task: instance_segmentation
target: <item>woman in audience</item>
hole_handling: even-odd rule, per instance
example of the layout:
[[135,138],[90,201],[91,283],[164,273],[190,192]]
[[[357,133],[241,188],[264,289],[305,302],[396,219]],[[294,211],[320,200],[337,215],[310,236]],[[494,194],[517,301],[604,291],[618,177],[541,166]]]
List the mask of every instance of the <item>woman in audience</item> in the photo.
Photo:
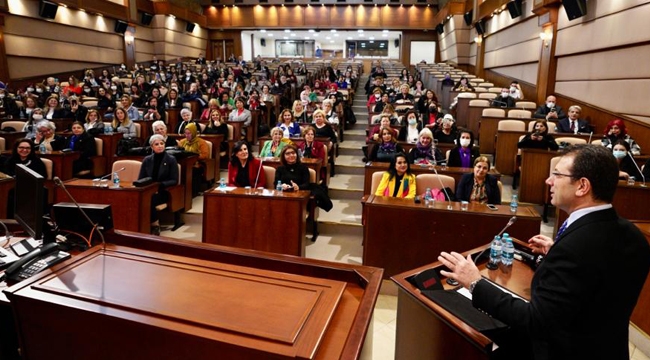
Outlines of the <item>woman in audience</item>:
[[15,169],[16,165],[20,164],[24,165],[44,177],[47,177],[46,168],[44,164],[38,156],[35,151],[36,150],[34,142],[32,140],[25,138],[21,138],[16,141],[13,146],[13,150],[11,155],[7,160],[4,166],[3,172],[8,175],[15,176]]
[[91,157],[97,154],[94,137],[85,131],[83,123],[76,121],[72,125],[72,135],[67,138],[65,148],[80,152],[80,157],[73,162],[73,174],[80,176],[83,175],[87,175],[93,167]]
[[635,179],[641,179],[641,175],[634,163],[634,159],[630,153],[630,146],[628,142],[624,140],[618,140],[613,144],[612,152],[619,166],[619,178],[623,179],[627,179],[630,177],[635,177]]
[[101,115],[98,110],[94,109],[88,110],[85,120],[84,127],[86,132],[93,136],[96,136],[100,134],[103,134],[104,130],[104,124]]
[[430,164],[437,165],[445,159],[439,149],[435,147],[433,136],[430,130],[425,128],[420,131],[418,140],[415,147],[411,149],[408,155],[409,164]]
[[59,135],[55,134],[56,127],[54,123],[47,120],[43,120],[36,125],[38,131],[37,131],[34,142],[36,147],[40,147],[41,144],[44,145],[47,151],[59,151],[65,148],[66,141],[65,138]]
[[307,111],[301,100],[295,100],[293,104],[292,111],[294,119],[299,123],[311,123],[313,119],[309,116]]
[[602,140],[602,145],[607,147],[611,149],[615,143],[619,140],[625,140],[629,145],[631,150],[632,155],[637,156],[641,154],[641,148],[635,141],[627,132],[627,130],[624,121],[620,119],[614,119],[608,123]]
[[281,183],[283,191],[288,191],[309,190],[310,177],[308,167],[301,163],[297,148],[294,144],[290,144],[283,148],[280,154],[280,160],[282,165],[277,168],[275,174],[274,184]]
[[486,156],[480,156],[475,159],[473,173],[463,175],[457,186],[456,193],[456,197],[458,201],[466,201],[474,203],[501,205],[501,195],[496,176],[488,174],[490,168],[489,161]]
[[387,114],[381,115],[379,123],[373,127],[370,131],[368,136],[367,143],[373,141],[379,141],[381,129],[384,128],[391,128],[394,132],[394,137],[397,139],[399,135],[399,130],[391,127],[391,117]]
[[219,99],[214,99],[217,100],[217,105],[220,110],[221,111],[223,116],[227,116],[234,109],[235,105],[234,99],[230,97],[230,94],[226,91],[219,96]]
[[20,118],[22,119],[26,119],[30,118],[30,115],[34,109],[38,108],[36,100],[36,98],[32,96],[28,95],[27,95],[24,100],[23,106],[19,110]]
[[199,193],[202,179],[204,178],[206,166],[204,161],[208,159],[210,155],[209,145],[202,138],[198,137],[197,125],[194,123],[188,123],[184,129],[184,138],[178,142],[178,146],[182,148],[186,152],[198,154],[199,161],[196,162],[192,171],[192,192],[193,196],[197,196]]
[[260,99],[261,103],[268,101],[272,103],[276,102],[275,101],[274,95],[270,93],[270,88],[268,84],[264,84],[261,89],[262,93],[260,95]]
[[[177,141],[173,137],[168,136],[167,131],[167,126],[163,121],[159,120],[152,123],[152,128],[154,135],[161,135],[165,143],[165,148],[170,147],[177,147],[178,145]],[[151,143],[151,137],[145,142],[147,143]]]
[[291,143],[290,139],[283,138],[284,132],[280,127],[276,127],[271,130],[271,141],[266,141],[262,149],[260,150],[259,155],[261,157],[279,157],[281,152],[284,147]]
[[428,90],[425,92],[425,96],[421,97],[418,103],[418,108],[422,116],[423,123],[433,131],[439,119],[442,115],[439,111],[437,98],[435,94],[432,90]]
[[421,80],[417,80],[413,88],[411,88],[410,92],[413,96],[415,100],[416,101],[420,101],[419,100],[422,96],[426,94],[427,89],[424,86],[422,81]]
[[470,168],[474,162],[480,155],[479,150],[473,146],[474,142],[473,133],[469,130],[463,129],[459,131],[458,137],[456,140],[456,146],[451,150],[447,164],[450,167],[459,167]]
[[211,111],[209,123],[207,125],[204,130],[204,134],[223,135],[223,139],[220,146],[220,151],[227,151],[228,147],[229,130],[227,125],[225,121],[222,121],[221,112],[217,109]]
[[249,149],[248,143],[242,140],[235,143],[231,159],[228,166],[228,186],[245,187],[250,186],[251,188],[266,187],[266,182],[265,173],[263,168],[261,159],[254,158]]
[[174,109],[182,108],[182,102],[179,97],[178,92],[178,90],[172,88],[168,92],[164,98],[164,100],[163,100],[165,108]]
[[112,114],[116,106],[115,98],[113,100],[112,94],[102,87],[100,87],[97,92],[97,108],[104,111],[105,118],[107,114]]
[[143,120],[150,121],[155,121],[160,120],[164,122],[166,121],[165,112],[164,108],[157,98],[151,95],[147,103],[147,108],[143,115]]
[[[390,103],[390,98],[388,93],[384,91],[381,95],[380,101],[376,101],[374,106],[374,107],[371,108],[373,113],[380,113],[385,111],[388,107],[393,107]],[[376,100],[376,96],[375,99]]]
[[421,122],[418,119],[416,112],[410,109],[404,116],[406,120],[404,125],[398,136],[398,140],[407,142],[412,143],[416,143],[419,138],[419,134],[423,127]]
[[179,122],[174,130],[174,133],[176,133],[180,135],[184,135],[184,131],[186,126],[191,123],[194,123],[198,132],[199,131],[200,134],[200,127],[199,123],[195,120],[192,120],[192,112],[191,110],[187,108],[183,108],[180,112],[181,117],[181,121]]
[[453,144],[458,137],[458,133],[456,129],[455,129],[453,116],[450,114],[446,114],[441,122],[441,127],[435,130],[434,131],[434,139],[438,141],[438,143],[442,143]]
[[243,97],[240,97],[235,100],[235,109],[233,109],[228,118],[229,121],[236,122],[242,122],[243,124],[241,131],[241,136],[246,136],[246,129],[250,126],[252,119],[252,115],[250,111],[244,108],[246,101]]
[[126,111],[130,119],[135,120],[139,119],[139,113],[138,108],[134,105],[132,101],[131,96],[127,95],[123,95],[120,100],[122,106]]
[[333,109],[333,101],[330,99],[325,99],[322,103],[322,107],[323,111],[326,115],[326,119],[329,124],[339,124],[339,120],[338,115]]
[[69,96],[74,95],[81,96],[82,94],[82,88],[79,83],[75,76],[70,76],[68,81],[68,85],[64,87],[63,88],[62,92],[65,96]]
[[401,146],[397,142],[394,136],[394,131],[390,128],[382,128],[380,132],[380,139],[378,143],[374,145],[370,154],[369,159],[370,161],[383,162],[390,162],[393,160],[397,153],[402,153],[404,152]]
[[60,106],[59,99],[56,95],[51,95],[53,96],[48,97],[46,101],[46,106],[44,109],[45,115],[44,115],[47,120],[62,118],[66,118],[67,113],[65,109]]
[[539,120],[534,122],[534,127],[533,132],[524,136],[518,143],[518,148],[534,149],[551,150],[555,151],[559,149],[559,147],[555,140],[552,136],[548,134],[548,126],[546,120]]
[[326,152],[324,144],[319,141],[315,140],[315,131],[313,127],[308,126],[303,129],[302,134],[304,141],[298,145],[299,150],[302,157],[308,158],[321,159],[321,164],[323,165],[321,168],[321,174],[319,174],[321,180],[325,180],[327,175]]
[[199,119],[201,121],[209,121],[211,114],[213,110],[218,110],[219,108],[219,104],[217,99],[213,98],[208,101],[208,108],[204,109]]
[[451,91],[469,92],[468,91],[474,92],[475,90],[471,83],[470,83],[466,77],[462,76],[458,82],[454,87]]
[[43,114],[43,110],[39,108],[36,108],[31,111],[27,121],[26,121],[22,131],[26,133],[25,138],[30,139],[34,139],[37,133],[37,129],[36,124],[43,120],[44,116]]
[[136,131],[135,124],[130,119],[128,114],[124,108],[117,108],[114,113],[114,118],[112,122],[113,129],[117,132],[122,133],[124,138],[136,138]]
[[417,193],[415,175],[411,173],[410,165],[405,154],[401,152],[399,152],[391,159],[389,168],[383,175],[379,185],[374,195],[389,197],[414,198]]
[[152,154],[144,158],[140,170],[138,179],[150,178],[159,184],[157,192],[152,195],[150,214],[151,218],[151,233],[155,235],[160,235],[160,227],[157,207],[163,204],[166,204],[169,199],[169,194],[166,189],[178,184],[179,172],[176,159],[172,156],[165,152],[166,144],[163,136],[154,133],[149,140],[149,144],[152,149]]
[[315,128],[315,135],[318,137],[326,137],[330,139],[330,144],[328,144],[328,149],[330,149],[333,143],[337,143],[337,136],[330,124],[328,124],[326,120],[326,116],[323,110],[317,109],[319,110],[314,111],[313,115],[314,123],[310,125]]
[[293,115],[289,109],[284,109],[280,115],[281,122],[276,125],[276,127],[281,128],[283,132],[283,135],[285,138],[296,137],[300,136],[301,131],[299,123],[294,122],[294,118]]

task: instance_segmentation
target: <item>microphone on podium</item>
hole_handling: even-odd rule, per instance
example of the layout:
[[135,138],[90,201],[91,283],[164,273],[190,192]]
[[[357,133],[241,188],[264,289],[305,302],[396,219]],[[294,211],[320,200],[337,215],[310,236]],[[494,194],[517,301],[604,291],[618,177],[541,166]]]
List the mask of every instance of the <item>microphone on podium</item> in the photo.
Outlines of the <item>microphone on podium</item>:
[[[104,250],[106,245],[105,240],[103,235],[97,224],[94,223],[72,195],[69,192],[64,184],[59,177],[55,176],[53,180],[56,186],[60,187],[68,196],[79,210],[85,218],[97,232],[100,236],[102,244]],[[125,170],[123,168],[118,171]],[[93,240],[89,239],[89,242]]]
[[[516,216],[512,216],[504,227],[496,236],[500,236],[511,226],[516,222],[517,218]],[[490,250],[490,246],[487,247],[487,248],[482,251],[475,257],[474,258],[474,262],[478,261],[486,252],[486,251]],[[487,244],[492,244],[492,239],[491,241]]]

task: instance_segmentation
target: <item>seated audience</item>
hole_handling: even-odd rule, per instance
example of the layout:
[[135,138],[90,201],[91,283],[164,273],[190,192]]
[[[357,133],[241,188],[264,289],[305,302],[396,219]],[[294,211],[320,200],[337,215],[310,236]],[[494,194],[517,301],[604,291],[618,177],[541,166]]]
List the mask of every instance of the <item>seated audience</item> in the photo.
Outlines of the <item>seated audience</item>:
[[501,195],[496,176],[488,174],[490,168],[489,161],[486,156],[480,156],[474,160],[474,168],[473,173],[463,175],[457,186],[456,193],[456,197],[458,201],[466,201],[474,203],[489,204],[501,204]]
[[45,103],[44,112],[45,119],[49,120],[63,118],[67,118],[68,116],[67,111],[60,106],[59,98],[55,95],[51,95],[53,96],[48,97]]
[[561,133],[571,133],[575,134],[580,133],[590,133],[591,128],[587,121],[579,118],[582,110],[580,106],[574,105],[568,108],[568,118],[563,119],[557,122],[556,127],[556,132]]
[[192,122],[195,126],[197,130],[200,134],[200,126],[198,122],[196,120],[192,120],[192,112],[190,109],[184,108],[180,111],[181,119],[183,120],[179,122],[174,130],[174,133],[176,133],[180,135],[184,135],[184,131],[186,126]]
[[204,130],[203,134],[223,135],[224,137],[221,143],[220,148],[220,152],[228,150],[229,131],[227,123],[224,121],[222,121],[221,113],[218,109],[214,109],[210,114],[210,120]]
[[325,181],[327,174],[327,165],[325,161],[326,157],[326,150],[324,144],[319,141],[315,140],[315,131],[313,127],[309,126],[303,129],[302,134],[304,141],[299,144],[299,148],[301,156],[306,158],[310,158],[321,159],[321,174],[319,174],[321,180]]
[[397,143],[394,133],[393,129],[389,128],[382,128],[380,131],[380,137],[378,143],[374,145],[370,154],[369,155],[369,161],[386,162],[391,162],[397,153],[402,153],[404,152],[401,146]]
[[182,148],[186,152],[195,153],[199,155],[199,160],[195,164],[192,173],[192,192],[193,196],[199,195],[201,182],[204,177],[206,166],[204,161],[208,159],[210,155],[209,151],[209,147],[205,140],[199,137],[197,127],[195,123],[190,123],[185,126],[184,133],[185,138],[178,142],[178,146]]
[[559,147],[555,140],[552,136],[548,134],[548,129],[547,124],[545,120],[536,120],[534,126],[532,133],[525,135],[518,143],[518,148],[534,149],[551,150],[558,150]]
[[129,119],[135,120],[139,119],[139,113],[138,109],[131,99],[131,96],[127,95],[123,95],[120,100],[122,108],[124,108],[126,111],[128,115]]
[[252,152],[249,151],[249,147],[247,142],[242,140],[235,143],[233,150],[231,159],[228,166],[228,186],[242,187],[246,187],[250,186],[251,188],[266,187],[266,179],[261,159],[254,158]]
[[92,157],[97,155],[97,151],[94,137],[85,130],[83,125],[81,122],[75,121],[72,125],[72,135],[67,138],[65,148],[80,152],[80,157],[73,162],[73,174],[81,176],[82,175],[87,175],[93,167]]
[[213,110],[218,110],[219,108],[219,104],[217,98],[213,98],[208,101],[208,108],[204,109],[199,119],[201,121],[208,121]]
[[556,97],[552,95],[549,95],[546,100],[546,103],[540,106],[536,111],[534,115],[535,118],[546,119],[547,121],[551,121],[555,122],[566,118],[566,115],[563,110],[556,102]]
[[510,108],[514,108],[516,105],[515,99],[511,96],[510,91],[508,88],[502,88],[501,93],[491,101],[491,106],[494,107]]
[[112,122],[112,126],[115,131],[123,134],[123,138],[135,138],[137,134],[136,131],[135,125],[127,113],[124,108],[117,108],[114,113],[114,118]]
[[294,100],[292,111],[295,121],[302,124],[308,123],[306,124],[312,123],[312,117],[309,115],[305,105],[303,105],[302,101],[298,100]]
[[379,185],[374,195],[388,197],[413,198],[417,195],[415,175],[411,173],[410,165],[405,154],[403,152],[399,152],[391,159],[388,170],[383,175]]
[[36,124],[43,120],[44,116],[43,114],[43,110],[39,108],[34,108],[30,114],[28,120],[26,121],[22,131],[26,133],[25,138],[31,139],[35,138],[38,130]]
[[399,134],[399,130],[391,127],[391,120],[389,114],[383,114],[380,118],[379,123],[373,126],[370,131],[367,139],[366,143],[373,141],[379,141],[380,136],[380,132],[382,128],[391,128],[394,132],[394,138],[398,138]]
[[300,125],[296,122],[294,122],[294,117],[289,109],[284,109],[280,115],[280,122],[275,126],[282,129],[283,133],[283,137],[287,138],[300,136],[301,130]]
[[170,147],[178,147],[178,142],[167,134],[167,127],[165,123],[161,120],[157,120],[152,123],[152,127],[153,133],[150,138],[146,140],[146,144],[151,144],[151,140],[154,135],[160,135],[163,139],[165,144],[165,148]]
[[434,139],[441,143],[454,144],[458,136],[458,132],[455,126],[455,122],[451,114],[446,114],[443,118],[441,122],[441,126],[434,130]]
[[443,161],[444,157],[438,148],[435,147],[433,135],[429,129],[425,128],[420,131],[418,140],[415,147],[410,150],[408,156],[409,163],[414,164],[431,164],[436,165]]
[[614,143],[615,143],[619,140],[623,140],[627,142],[630,147],[630,151],[633,155],[637,156],[641,154],[641,148],[635,141],[628,133],[624,122],[620,119],[616,119],[608,122],[602,141],[602,145],[607,147],[611,149]]
[[44,120],[36,124],[37,132],[34,141],[34,143],[37,148],[41,146],[41,144],[44,145],[47,151],[59,151],[65,149],[66,141],[64,137],[59,135],[55,134],[56,128],[55,124],[50,121]]
[[[314,123],[310,125],[315,128],[315,133],[317,137],[327,137],[330,139],[330,143],[337,143],[337,136],[330,124],[326,120],[326,116],[323,110],[318,110],[314,111],[313,115]],[[331,148],[331,144],[329,144],[328,149]]]
[[310,190],[310,177],[308,167],[301,163],[300,157],[296,145],[290,144],[284,147],[279,155],[282,165],[277,168],[275,174],[274,184],[281,183],[282,189],[284,191]]
[[[35,146],[31,139],[21,138],[14,143],[12,153],[5,163],[2,171],[9,176],[15,176],[16,172],[15,168],[19,164],[25,165],[27,167],[47,179],[47,171],[45,165],[37,155],[35,152]],[[15,189],[12,188],[7,194],[7,213],[7,218],[13,218],[15,205]],[[43,207],[45,211],[47,208],[47,188],[46,190]]]
[[416,143],[419,138],[419,134],[423,127],[421,122],[418,119],[416,112],[410,109],[404,116],[406,120],[404,125],[399,133],[398,140],[401,141],[405,141],[409,143]]
[[410,92],[410,87],[408,84],[404,83],[405,84],[400,85],[400,91],[395,97],[395,103],[400,104],[406,104],[410,103],[411,104],[415,102],[414,97]]
[[283,137],[283,131],[280,127],[275,127],[270,131],[271,136],[271,140],[266,141],[262,149],[260,150],[259,155],[261,157],[279,157],[281,152],[284,147],[292,142],[288,139]]
[[458,131],[460,132],[456,141],[456,146],[450,150],[447,166],[452,167],[459,167],[470,168],[474,162],[480,155],[479,149],[474,148],[474,143],[473,132],[469,130],[463,129]]
[[629,177],[633,177],[636,179],[641,179],[641,173],[637,169],[634,163],[634,159],[630,153],[630,148],[629,144],[624,140],[618,140],[613,144],[612,152],[619,166],[619,178],[624,179],[628,179]]
[[246,128],[249,127],[252,121],[252,115],[250,111],[244,108],[246,101],[243,97],[240,97],[235,100],[235,107],[229,115],[228,120],[234,122],[242,122],[243,124],[241,131],[241,135],[244,136],[246,135]]
[[151,233],[155,235],[160,235],[160,228],[158,212],[157,208],[161,205],[166,204],[169,200],[169,193],[166,189],[178,184],[179,173],[177,161],[173,156],[165,152],[166,145],[164,137],[158,134],[153,134],[148,141],[152,149],[152,154],[147,156],[143,159],[139,174],[138,179],[149,178],[158,183],[158,191],[152,195],[150,214],[151,218]]
[[334,104],[332,100],[330,99],[325,99],[322,103],[322,108],[326,115],[327,122],[330,124],[335,124],[333,125],[339,124],[339,120],[337,112],[333,109]]
[[467,92],[469,91],[474,92],[475,90],[471,83],[470,83],[466,77],[462,76],[453,88],[452,91]]

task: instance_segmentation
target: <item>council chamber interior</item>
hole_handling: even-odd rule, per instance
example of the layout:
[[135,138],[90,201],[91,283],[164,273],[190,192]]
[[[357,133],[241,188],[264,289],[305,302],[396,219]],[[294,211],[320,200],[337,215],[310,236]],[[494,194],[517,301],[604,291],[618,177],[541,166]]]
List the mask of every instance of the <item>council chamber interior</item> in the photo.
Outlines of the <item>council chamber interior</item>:
[[[650,240],[646,168],[650,158],[650,110],[645,106],[650,82],[645,60],[650,53],[650,1],[558,0],[199,0],[195,1],[101,0],[0,0],[0,212],[0,219],[15,236],[4,236],[2,258],[18,261],[13,244],[38,232],[49,242],[71,243],[64,249],[33,256],[51,263],[42,271],[22,281],[10,272],[0,287],[3,339],[0,343],[0,358],[91,357],[231,358],[380,359],[499,359],[500,338],[427,296],[421,277],[440,267],[436,257],[442,251],[480,254],[505,225],[522,255],[509,272],[483,269],[485,276],[529,300],[532,269],[526,264],[526,239],[540,233],[552,238],[568,215],[552,205],[547,180],[561,154],[558,150],[517,147],[527,137],[540,135],[535,124],[543,121],[547,134],[561,148],[577,143],[603,145],[616,118],[637,148],[628,148],[626,175],[619,183],[613,205],[621,216],[634,222]],[[430,129],[430,158],[410,163],[416,199],[380,196],[381,178],[391,165],[378,154],[386,147],[380,123],[388,108],[393,147],[416,153],[423,130]],[[462,202],[454,197],[464,176],[476,173],[469,163],[452,164],[463,132],[472,133],[471,149],[487,161],[487,177],[497,180],[499,198],[493,211],[480,201]],[[162,188],[157,182],[138,182],[152,136],[159,133],[161,120],[166,145],[201,143],[196,152],[167,148],[177,164],[176,180],[161,203],[155,198]],[[16,141],[42,131],[31,111],[37,107],[53,126],[49,148],[31,148],[44,165],[43,176],[7,171],[5,166],[19,149]],[[285,152],[294,148],[303,156],[309,130],[325,150],[318,156],[305,156],[300,163],[309,169],[308,186],[278,190],[276,169],[286,166]],[[650,357],[650,317],[643,309],[650,300],[647,280],[630,321],[630,360]],[[96,114],[104,129],[91,135],[89,153],[53,146],[57,141],[75,144],[74,122],[88,123],[90,113]],[[585,128],[562,131],[562,116],[549,115],[549,96],[566,117],[576,105]],[[229,169],[236,168],[242,143],[248,146],[251,177],[243,187]],[[117,108],[131,109],[132,134],[118,131]],[[322,133],[314,115],[326,106],[325,121],[330,133]],[[295,133],[282,123],[285,108],[294,115]],[[49,211],[58,227],[35,220]],[[434,111],[427,107],[429,89],[434,95]],[[81,203],[91,219],[79,212],[74,201]],[[272,135],[278,126],[283,134],[280,142]],[[502,103],[504,91],[518,94]],[[213,111],[223,131],[214,130]],[[418,120],[411,127],[406,119],[413,113]],[[48,110],[51,94],[60,102]],[[424,189],[440,190],[432,200]],[[184,131],[191,122],[200,134]],[[236,116],[249,113],[249,120],[239,121]]]

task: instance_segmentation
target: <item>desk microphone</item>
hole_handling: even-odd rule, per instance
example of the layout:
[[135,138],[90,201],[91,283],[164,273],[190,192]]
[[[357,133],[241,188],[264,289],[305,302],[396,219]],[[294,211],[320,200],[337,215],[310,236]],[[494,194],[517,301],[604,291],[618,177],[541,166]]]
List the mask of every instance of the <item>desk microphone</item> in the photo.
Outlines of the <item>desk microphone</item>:
[[646,187],[645,181],[646,183],[645,177],[643,174],[642,170],[639,168],[637,163],[636,162],[636,161],[632,155],[631,152],[628,152],[628,155],[632,158],[632,162],[635,166],[641,176],[643,180],[643,183],[639,186],[644,187]]
[[436,174],[441,186],[441,188],[445,195],[448,201],[448,205],[447,208],[448,210],[452,210],[453,208],[451,203],[451,199],[448,193],[445,188],[444,184],[443,184],[439,174],[436,169],[434,165],[433,168],[432,168],[435,174]]
[[587,144],[591,144],[592,137],[593,135],[593,131],[591,131],[590,134]]
[[[118,173],[125,170],[125,167],[123,167],[119,169],[106,175],[101,177],[99,180],[102,180],[107,178],[108,177],[112,176],[113,173]],[[60,182],[60,179],[59,180]]]
[[255,181],[254,188],[252,189],[257,189],[257,186],[261,170],[263,166],[263,160],[264,159],[260,158],[260,166],[259,166]]
[[[98,225],[99,224],[95,224],[81,207],[74,197],[71,195],[60,178],[55,176],[53,180],[56,186],[60,187],[68,196],[73,202],[93,228],[95,228],[100,236],[102,244],[104,250],[106,245],[104,237]],[[89,241],[93,241],[90,238]]]
[[[517,218],[516,216],[512,216],[509,220],[507,224],[505,226],[496,236],[500,236],[511,226],[515,223]],[[484,254],[485,252],[491,248],[491,246],[489,246],[487,248],[482,251],[474,258],[474,262],[478,261]],[[490,241],[489,245],[491,245],[492,241]]]

